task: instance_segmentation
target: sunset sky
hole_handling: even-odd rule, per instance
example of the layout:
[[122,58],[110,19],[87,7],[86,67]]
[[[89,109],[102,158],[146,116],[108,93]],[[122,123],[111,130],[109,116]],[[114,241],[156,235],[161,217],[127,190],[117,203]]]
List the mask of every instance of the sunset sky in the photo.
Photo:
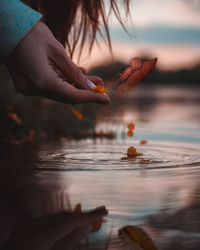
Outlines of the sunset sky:
[[[133,0],[131,6],[132,20],[132,24],[126,22],[130,36],[125,33],[115,18],[111,17],[110,28],[114,54],[114,59],[128,62],[130,58],[136,56],[144,54],[152,57],[157,56],[159,60],[158,66],[162,69],[176,69],[182,67],[191,67],[195,64],[200,61],[200,0]],[[104,45],[99,48],[94,48],[90,60],[86,59],[81,62],[88,67],[102,63],[105,59],[109,60],[110,56]],[[121,12],[123,17],[123,12]]]

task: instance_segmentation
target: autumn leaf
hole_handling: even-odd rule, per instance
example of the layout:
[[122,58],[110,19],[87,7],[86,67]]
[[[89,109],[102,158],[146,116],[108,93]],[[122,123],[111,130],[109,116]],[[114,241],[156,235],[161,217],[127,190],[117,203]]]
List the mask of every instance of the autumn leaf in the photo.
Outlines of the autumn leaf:
[[147,140],[140,140],[140,145],[144,145],[147,144]]
[[142,65],[141,60],[140,58],[132,58],[130,62],[130,67],[129,67],[126,69],[125,70],[122,74],[120,78],[120,80],[124,80],[128,78],[134,70],[138,70],[141,66]]
[[129,125],[127,126],[129,130],[134,130],[135,129],[135,125],[133,123],[129,123],[131,124],[127,124]]
[[129,137],[132,137],[134,135],[132,131],[133,130],[129,130],[127,133],[128,138]]
[[[157,250],[157,249],[154,243],[147,233],[144,231],[143,230],[143,229],[136,226],[131,226],[129,225],[124,227],[119,230],[119,234],[122,235],[123,239],[128,243],[131,248],[132,249],[136,249],[136,248],[138,245],[142,247],[143,250]],[[137,245],[133,244],[136,243]]]
[[62,142],[66,142],[67,141],[67,137],[60,137],[60,141]]
[[136,148],[135,148],[132,146],[128,148],[127,151],[127,157],[130,158],[135,158],[137,156],[141,156],[142,154],[138,152],[137,152]]
[[71,107],[72,111],[78,120],[83,120],[84,117],[83,116],[80,111],[79,111],[74,108],[72,108]]
[[34,141],[35,137],[35,131],[34,130],[30,130],[29,133],[28,140],[30,141]]
[[14,120],[18,125],[22,124],[22,121],[21,120],[16,113],[9,113],[8,116],[8,118],[10,118]]
[[109,91],[105,88],[103,87],[105,86],[99,85],[98,85],[92,89],[94,92],[105,93]]
[[131,68],[133,69],[131,74],[128,77],[126,82],[129,86],[133,86],[141,82],[153,69],[154,68],[157,61],[157,58],[154,58],[154,59],[146,61],[138,68]]
[[136,86],[152,71],[156,64],[157,60],[157,58],[154,58],[150,60],[148,60],[143,63],[142,63],[140,58],[132,58],[130,62],[130,66],[127,68],[125,70],[122,74],[115,88],[117,89],[116,92],[116,97],[119,97],[127,93],[132,90],[132,88]]

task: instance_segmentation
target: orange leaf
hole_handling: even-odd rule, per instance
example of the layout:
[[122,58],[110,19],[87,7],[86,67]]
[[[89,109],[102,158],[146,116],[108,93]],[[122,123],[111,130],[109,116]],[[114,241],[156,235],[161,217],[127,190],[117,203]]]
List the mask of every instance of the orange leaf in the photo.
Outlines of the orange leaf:
[[133,147],[132,146],[128,148],[127,153],[127,157],[130,158],[135,158],[137,156],[141,156],[142,154],[137,152],[137,150]]
[[15,139],[10,142],[10,143],[15,145],[19,145],[25,142],[25,140],[23,139],[19,140],[15,140]]
[[129,137],[132,137],[134,135],[132,131],[133,130],[129,130],[127,133],[128,138]]
[[135,127],[134,123],[129,123],[131,124],[127,124],[129,125],[127,126],[129,130],[134,130],[135,128]]
[[119,80],[119,83],[117,88],[116,97],[120,97],[122,95],[127,93],[134,87],[142,81],[153,69],[154,68],[157,61],[157,58],[154,58],[150,60],[146,61],[142,64],[140,59],[138,58],[132,58],[130,62],[130,66],[123,72]]
[[72,108],[71,107],[72,111],[78,120],[83,120],[84,117],[83,116],[80,111],[79,111],[74,108]]
[[60,141],[62,142],[66,142],[67,140],[67,138],[65,137],[60,137]]
[[140,140],[140,144],[143,145],[147,144],[147,140]]
[[130,62],[130,66],[133,67],[131,68],[135,70],[140,68],[142,64],[141,61],[141,59],[139,58],[132,58]]
[[127,80],[128,85],[130,85],[132,86],[137,84],[141,82],[153,69],[154,68],[157,61],[157,58],[154,58],[154,59],[146,61],[138,68],[134,70],[133,71],[130,75]]
[[34,130],[30,130],[29,133],[28,139],[29,141],[33,141],[35,137],[35,131]]
[[[145,250],[157,250],[157,248],[152,240],[147,233],[140,228],[135,226],[129,226],[129,225],[124,227],[119,230],[119,233],[129,245],[131,249],[141,249],[141,248]],[[138,247],[139,244],[139,248]]]
[[127,79],[130,75],[132,73],[132,69],[133,68],[129,67],[125,69],[120,78],[121,81]]
[[22,124],[22,122],[20,118],[18,117],[16,113],[10,113],[9,112],[8,117],[14,120],[18,125]]
[[92,89],[94,92],[105,93],[109,91],[101,85],[98,85]]

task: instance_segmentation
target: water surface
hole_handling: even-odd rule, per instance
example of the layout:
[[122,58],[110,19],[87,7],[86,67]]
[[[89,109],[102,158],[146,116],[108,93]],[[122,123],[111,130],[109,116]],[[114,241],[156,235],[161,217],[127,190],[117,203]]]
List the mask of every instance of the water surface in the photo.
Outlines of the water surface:
[[[117,235],[118,229],[128,224],[137,225],[147,231],[159,249],[198,249],[200,245],[199,235],[200,231],[200,181],[200,88],[179,86],[161,87],[148,86],[139,88],[127,98],[104,109],[96,126],[96,131],[106,133],[111,132],[117,135],[113,140],[105,139],[88,139],[80,141],[69,141],[62,143],[54,143],[37,145],[33,144],[28,146],[12,146],[4,151],[4,166],[1,179],[2,185],[11,181],[17,185],[26,186],[26,205],[34,216],[38,216],[47,211],[55,212],[61,209],[61,205],[69,208],[80,202],[85,210],[91,209],[104,204],[110,211],[100,232],[91,236],[90,243],[93,249],[102,249],[106,241],[110,239],[110,249],[121,249],[126,246]],[[140,159],[122,160],[129,146],[135,146],[138,152],[143,153],[144,163]],[[136,126],[134,137],[130,138],[126,136],[127,129],[126,125],[130,122],[134,122]],[[140,145],[141,138],[149,142],[145,145]]]

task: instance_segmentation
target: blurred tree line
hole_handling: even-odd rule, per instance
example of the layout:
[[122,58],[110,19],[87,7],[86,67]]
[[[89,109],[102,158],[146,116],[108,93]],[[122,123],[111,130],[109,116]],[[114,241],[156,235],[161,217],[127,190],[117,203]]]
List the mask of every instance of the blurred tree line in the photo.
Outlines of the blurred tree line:
[[[71,138],[77,138],[77,139],[89,137],[98,136],[94,130],[96,121],[100,112],[103,108],[95,104],[82,104],[75,107],[77,109],[83,114],[84,118],[82,121],[76,119],[72,111],[72,106],[48,100],[48,99],[37,97],[28,97],[23,95],[16,91],[11,78],[5,67],[1,65],[0,70],[0,141],[3,141],[15,144],[39,140],[39,141],[48,139],[64,141]],[[176,71],[160,71],[156,68],[148,77],[143,80],[143,83],[163,85],[176,84],[198,84],[200,87],[200,63],[191,69],[183,69]],[[112,86],[115,82],[115,81],[128,65],[120,62],[113,62],[111,63],[105,63],[90,70],[89,74],[94,74],[102,77],[107,84],[106,87]],[[109,137],[111,135],[105,135]]]
[[[199,84],[200,86],[200,63],[196,65],[191,69],[181,69],[176,71],[170,70],[172,71],[161,71],[157,68],[154,69],[152,73],[147,76],[143,81],[143,83],[154,84]],[[110,62],[107,63],[91,69],[90,72],[91,74],[95,74],[101,77],[106,80],[112,80],[119,75],[119,73],[124,71],[124,70],[130,65],[119,62],[113,62],[109,63]],[[143,59],[147,59],[149,58],[145,58]]]

